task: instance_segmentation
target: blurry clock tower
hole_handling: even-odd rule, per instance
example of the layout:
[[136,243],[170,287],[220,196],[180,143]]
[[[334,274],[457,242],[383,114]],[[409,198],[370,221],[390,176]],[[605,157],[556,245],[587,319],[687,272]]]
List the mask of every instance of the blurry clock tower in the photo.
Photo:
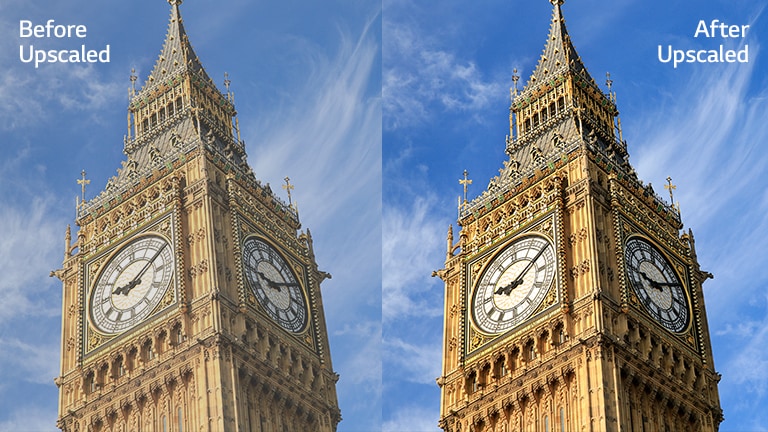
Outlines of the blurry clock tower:
[[142,89],[133,92],[128,109],[129,129],[124,144],[126,159],[98,197],[78,204],[76,237],[67,228],[64,267],[54,272],[63,282],[61,374],[56,380],[60,392],[58,427],[65,431],[149,432],[154,431],[335,431],[341,417],[336,394],[337,375],[332,367],[320,285],[330,275],[317,269],[310,230],[301,231],[297,209],[277,198],[268,185],[257,180],[248,164],[227,79],[225,93],[220,92],[206,73],[188,40],[179,9],[182,0],[171,0],[170,19],[162,50]]

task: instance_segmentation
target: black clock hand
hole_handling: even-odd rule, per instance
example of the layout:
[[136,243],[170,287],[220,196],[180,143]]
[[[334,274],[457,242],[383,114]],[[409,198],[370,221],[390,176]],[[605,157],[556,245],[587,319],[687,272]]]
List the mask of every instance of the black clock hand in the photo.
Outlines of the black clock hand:
[[292,286],[298,287],[299,286],[298,283],[286,282],[272,282],[273,285],[278,287],[283,286],[291,287]]
[[289,282],[276,282],[269,278],[263,273],[259,271],[257,271],[258,275],[268,283],[266,284],[270,286],[269,287],[274,289],[279,290],[281,286],[298,286],[300,285],[295,283]]
[[528,272],[535,262],[543,253],[549,245],[549,243],[545,243],[545,244],[542,248],[537,254],[528,264],[522,271],[517,278],[507,285],[498,289],[494,294],[502,294],[502,293],[507,295],[511,294],[512,290],[523,283],[523,279],[524,275]]
[[522,284],[523,280],[520,278],[514,280],[508,284],[502,287],[499,287],[495,292],[495,294],[505,294],[509,295],[513,289]]
[[649,277],[648,275],[643,272],[638,270],[638,272],[644,279],[648,281],[651,286],[652,287],[658,289],[659,291],[663,291],[662,287],[665,286],[681,286],[680,284],[672,283],[661,282],[657,282]]
[[682,287],[682,284],[680,283],[673,283],[661,282],[657,282],[656,285],[660,287]]
[[167,245],[165,242],[158,250],[156,253],[147,263],[137,275],[137,276],[127,284],[121,287],[118,287],[112,294],[122,294],[126,295],[134,288],[141,283],[141,276],[146,272],[149,267],[161,253]]
[[139,279],[134,279],[125,285],[117,288],[113,293],[114,294],[125,294],[127,295],[130,291],[132,289],[142,281]]

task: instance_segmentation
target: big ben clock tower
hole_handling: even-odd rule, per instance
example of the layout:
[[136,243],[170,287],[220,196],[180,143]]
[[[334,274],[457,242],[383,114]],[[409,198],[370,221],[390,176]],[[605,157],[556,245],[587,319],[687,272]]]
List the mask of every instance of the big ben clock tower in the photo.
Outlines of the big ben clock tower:
[[221,93],[206,73],[189,42],[179,10],[181,0],[171,0],[170,20],[162,51],[142,89],[132,92],[128,115],[129,131],[124,144],[125,162],[97,197],[78,206],[76,239],[67,231],[64,267],[54,273],[63,281],[61,375],[55,380],[60,390],[58,427],[64,431],[150,432],[155,431],[335,431],[340,418],[335,387],[338,377],[332,367],[319,283],[330,276],[317,268],[309,229],[301,233],[297,209],[275,197],[269,186],[257,180],[247,163],[244,143],[240,138],[231,92]]
[[712,276],[699,268],[692,231],[684,232],[679,212],[640,181],[629,163],[626,145],[622,138],[614,94],[602,92],[589,74],[570,40],[561,11],[563,0],[552,0],[554,10],[545,48],[527,84],[518,92],[515,78],[506,151],[509,158],[481,195],[460,207],[458,241],[449,229],[446,266],[436,273],[445,281],[445,307],[442,375],[437,379],[441,390],[440,427],[446,431],[542,432],[579,431],[717,431],[722,418],[702,288],[703,281]]

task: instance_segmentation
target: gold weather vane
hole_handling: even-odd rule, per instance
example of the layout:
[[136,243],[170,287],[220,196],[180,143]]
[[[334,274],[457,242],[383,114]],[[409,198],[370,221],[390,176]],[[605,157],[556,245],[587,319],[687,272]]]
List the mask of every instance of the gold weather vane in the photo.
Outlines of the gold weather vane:
[[290,185],[290,179],[287,175],[284,180],[285,180],[286,184],[281,187],[286,190],[288,195],[289,207],[295,208],[292,203],[291,190],[295,189],[294,185]]

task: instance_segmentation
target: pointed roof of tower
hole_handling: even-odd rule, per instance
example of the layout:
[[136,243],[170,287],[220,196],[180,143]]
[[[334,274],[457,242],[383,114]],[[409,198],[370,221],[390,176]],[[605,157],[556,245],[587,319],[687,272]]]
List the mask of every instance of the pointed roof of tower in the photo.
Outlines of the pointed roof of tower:
[[550,0],[554,5],[549,33],[546,45],[535,69],[524,89],[523,93],[532,88],[536,87],[541,83],[549,81],[553,78],[562,74],[569,70],[573,73],[587,78],[589,82],[594,82],[583,63],[574,46],[568,33],[561,9],[564,0]]
[[185,71],[197,75],[206,82],[214,83],[203,67],[190,42],[183,24],[183,20],[179,8],[183,0],[167,0],[171,6],[170,17],[166,35],[162,49],[156,62],[143,87],[138,93],[140,95],[153,88],[156,84]]

